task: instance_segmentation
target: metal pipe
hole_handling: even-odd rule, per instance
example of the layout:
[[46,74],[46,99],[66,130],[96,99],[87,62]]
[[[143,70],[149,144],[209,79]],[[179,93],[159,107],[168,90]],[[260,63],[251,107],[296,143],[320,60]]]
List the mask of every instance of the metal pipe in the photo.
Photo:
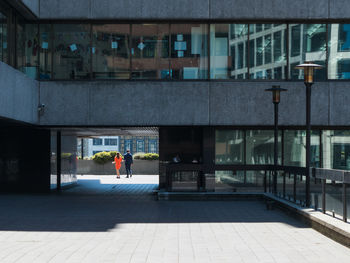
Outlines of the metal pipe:
[[56,190],[59,191],[61,190],[61,131],[58,131],[57,134],[57,138],[56,142],[57,146],[57,155],[56,159],[57,171],[57,185]]
[[312,83],[309,83],[305,82],[306,90],[306,187],[305,191],[306,195],[306,206],[309,207],[310,205],[310,171],[311,145],[311,89]]
[[342,188],[343,192],[342,194],[343,208],[343,221],[346,222],[347,222],[347,202],[346,193],[347,187],[346,183],[343,182],[343,190]]
[[274,167],[273,186],[273,194],[277,195],[277,174],[278,156],[278,103],[274,103]]

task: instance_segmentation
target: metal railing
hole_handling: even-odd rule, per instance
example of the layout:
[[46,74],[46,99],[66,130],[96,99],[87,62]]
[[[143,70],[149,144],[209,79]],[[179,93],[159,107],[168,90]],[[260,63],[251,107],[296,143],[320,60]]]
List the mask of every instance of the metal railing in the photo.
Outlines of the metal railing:
[[[310,183],[310,191],[307,191],[306,178],[306,168],[302,167],[288,166],[276,166],[277,176],[276,196],[294,203],[303,207],[307,206],[306,200],[307,194],[310,193],[309,199],[311,202],[310,206],[316,210],[320,210],[324,213],[330,212],[335,217],[340,215],[345,222],[349,219],[350,211],[350,194],[347,194],[347,189],[350,185],[350,171],[316,168],[312,168]],[[166,168],[167,191],[214,191],[218,192],[222,191],[241,192],[270,193],[274,194],[273,178],[275,169],[275,165],[216,165],[214,170],[219,171],[233,172],[232,173],[221,177],[216,174],[208,174],[204,173],[203,164],[169,164]],[[225,185],[226,188],[219,185]]]
[[350,196],[347,192],[347,188],[349,188],[350,184],[350,171],[339,170],[318,168],[313,168],[311,182],[310,186],[311,200],[311,206],[316,210],[320,210],[324,213],[330,213],[334,217],[340,216],[346,223],[349,218],[350,212]]

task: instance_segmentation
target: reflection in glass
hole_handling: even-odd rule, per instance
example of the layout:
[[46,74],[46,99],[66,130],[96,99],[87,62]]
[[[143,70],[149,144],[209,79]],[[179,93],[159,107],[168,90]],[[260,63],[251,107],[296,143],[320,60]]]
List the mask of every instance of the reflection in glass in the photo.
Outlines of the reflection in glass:
[[248,71],[246,57],[247,59],[248,35],[248,24],[210,24],[210,79],[245,79]]
[[0,11],[0,61],[5,62],[3,63],[8,63],[8,51],[7,42],[8,44],[7,35],[7,17],[3,14]]
[[208,46],[208,34],[207,25],[203,24],[172,24],[171,27],[171,74],[173,79],[208,79],[208,56],[207,52]]
[[271,24],[250,24],[249,47],[249,63],[250,79],[285,79],[286,57],[286,24],[273,25]]
[[326,192],[325,198],[326,200],[326,213],[332,215],[333,210],[336,216],[336,217],[341,218],[343,217],[343,204],[342,200],[343,186],[342,182],[336,181],[326,180],[326,188],[325,186]]
[[[302,130],[284,130],[284,165],[288,166],[292,166],[305,167],[306,139],[306,132]],[[311,155],[310,157],[311,167],[320,167],[320,144],[319,131],[311,131]]]
[[[289,31],[289,45],[290,53],[289,51],[290,75],[291,79],[304,79],[303,70],[294,69],[296,68],[294,67],[306,61],[311,61],[320,65],[325,66],[326,54],[326,24],[290,24]],[[326,66],[322,69],[315,71],[315,80],[324,80],[326,77]]]
[[208,79],[208,72],[207,37],[208,33],[206,24],[172,24],[171,27],[171,75],[173,79]]
[[170,79],[169,68],[169,24],[134,24],[132,27],[132,44],[131,48],[132,64],[132,79]]
[[198,186],[197,179],[198,181],[199,172],[195,171],[184,171],[182,172],[176,172],[172,173],[172,190],[175,191],[196,191],[198,187],[197,184]]
[[27,24],[23,21],[19,20],[17,24],[17,31],[16,46],[17,64],[17,68],[29,77],[33,79],[37,79],[38,57],[39,49],[40,49],[39,45],[38,36],[38,24]]
[[129,79],[130,76],[129,71],[130,70],[129,45],[130,25],[126,24],[104,24],[102,25],[93,25],[92,29],[93,35],[92,58],[93,66],[92,77],[98,79]]
[[50,189],[56,189],[57,187],[57,132],[53,131],[51,131],[50,148],[51,149],[50,156],[50,169],[51,173],[50,178]]
[[233,192],[264,192],[264,171],[215,171],[215,192],[224,192],[228,191]]
[[322,136],[322,145],[323,167],[326,168],[333,169],[350,170],[350,131],[346,130],[341,131],[336,130],[334,131],[328,130],[324,130]]
[[90,35],[90,25],[70,24],[54,24],[53,27],[54,33],[53,50],[54,54],[53,59],[53,63],[54,79],[88,79],[90,70],[91,60]]
[[215,164],[244,164],[244,135],[243,131],[237,130],[217,130],[216,133],[215,156]]
[[39,79],[42,80],[48,80],[51,78],[52,70],[52,25],[50,24],[40,24],[40,29],[39,27],[40,33],[39,42],[40,50],[39,59],[40,57],[39,74]]
[[329,36],[328,53],[329,58],[328,59],[328,79],[350,79],[350,24],[329,24],[328,27]]
[[[246,164],[274,164],[274,130],[246,130]],[[278,157],[278,163],[281,163],[281,144],[280,146],[281,140],[279,135],[279,144],[278,148],[279,150]]]

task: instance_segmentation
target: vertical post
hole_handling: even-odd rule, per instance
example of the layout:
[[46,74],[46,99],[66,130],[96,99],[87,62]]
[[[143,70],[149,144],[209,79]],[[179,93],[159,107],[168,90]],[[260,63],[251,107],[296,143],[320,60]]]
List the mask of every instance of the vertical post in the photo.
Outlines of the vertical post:
[[326,193],[326,179],[321,179],[322,181],[322,211],[325,215],[326,211],[326,197],[325,199]]
[[267,190],[267,172],[265,169],[264,174],[264,191],[266,194]]
[[273,186],[273,194],[277,195],[277,173],[278,155],[278,103],[274,103],[274,167]]
[[82,137],[81,142],[81,158],[83,161],[84,157],[84,140]]
[[293,176],[294,176],[293,180],[294,178],[293,183],[293,199],[295,203],[297,202],[296,193],[296,186],[297,178],[297,174],[294,173]]
[[58,131],[57,134],[57,141],[56,139],[57,147],[57,155],[56,159],[57,171],[57,191],[60,191],[61,189],[61,131]]
[[282,192],[283,195],[284,200],[286,197],[286,174],[287,173],[283,172],[283,194]]
[[306,207],[310,207],[310,171],[311,151],[311,100],[311,89],[312,83],[306,83],[305,81],[306,91],[306,187],[305,191],[306,195]]
[[347,222],[347,202],[346,193],[347,187],[346,183],[343,182],[343,192],[342,196],[343,206],[343,221],[346,222]]

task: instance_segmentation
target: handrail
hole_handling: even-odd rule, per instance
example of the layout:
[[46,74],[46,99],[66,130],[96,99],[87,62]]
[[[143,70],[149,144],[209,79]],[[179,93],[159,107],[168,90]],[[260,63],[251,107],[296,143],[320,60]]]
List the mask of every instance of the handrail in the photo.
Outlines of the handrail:
[[329,169],[323,168],[313,168],[313,173],[312,173],[315,178],[321,179],[325,179],[334,181],[338,181],[342,183],[345,183],[350,184],[350,171],[344,170]]

